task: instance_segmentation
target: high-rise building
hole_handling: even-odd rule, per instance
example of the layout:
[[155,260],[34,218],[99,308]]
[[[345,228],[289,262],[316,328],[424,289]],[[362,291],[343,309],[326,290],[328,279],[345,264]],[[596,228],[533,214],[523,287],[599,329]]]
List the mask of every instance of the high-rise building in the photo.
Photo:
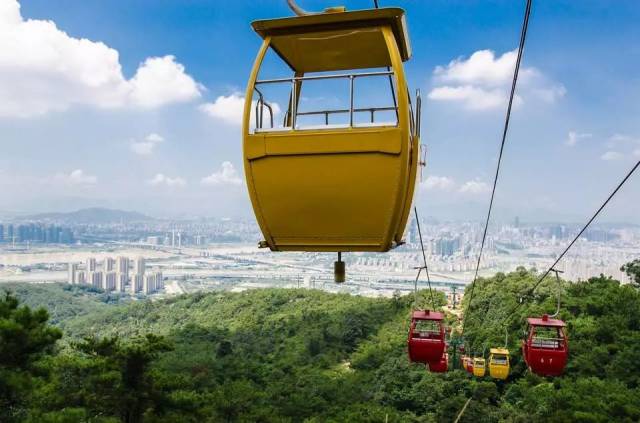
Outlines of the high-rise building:
[[77,278],[78,264],[74,263],[69,263],[68,266],[68,284],[73,284],[77,283]]
[[144,257],[137,257],[134,262],[134,273],[137,275],[143,276],[145,272],[145,261]]
[[159,245],[161,240],[162,239],[158,236],[148,236],[146,242],[151,245]]
[[143,281],[143,276],[136,273],[136,274],[132,275],[131,279],[131,283],[130,290],[131,294],[134,294],[138,292],[142,289]]
[[129,261],[128,257],[120,256],[118,257],[117,258],[117,271],[118,273],[126,275],[128,278],[129,270]]
[[97,288],[103,288],[103,276],[104,278],[103,272],[99,271],[89,271],[87,277],[87,281],[93,286]]
[[156,271],[154,275],[155,275],[155,291],[164,289],[164,282],[163,275],[161,271]]
[[106,257],[104,260],[103,271],[106,272],[110,272],[114,271],[115,265],[115,261],[114,259],[110,257]]
[[4,240],[4,227],[1,223],[0,225],[0,242],[3,242]]
[[14,234],[14,228],[13,224],[9,224],[7,227],[7,238],[6,236],[7,242],[13,242],[15,241]]
[[76,283],[79,284],[86,284],[86,273],[83,271],[79,270],[76,274]]
[[143,286],[142,290],[144,294],[149,294],[155,291],[155,284],[156,278],[154,274],[150,273],[144,276]]
[[59,242],[65,244],[72,244],[74,240],[73,235],[73,233],[70,228],[62,228],[60,233],[59,236]]
[[115,288],[117,292],[125,292],[125,288],[128,281],[128,277],[126,274],[122,273],[117,273],[116,280],[116,288]]
[[112,272],[107,272],[105,273],[103,289],[106,291],[112,291],[116,289],[116,272],[110,271]]
[[86,266],[86,271],[89,272],[95,272],[96,270],[96,259],[92,257],[91,257],[87,259]]

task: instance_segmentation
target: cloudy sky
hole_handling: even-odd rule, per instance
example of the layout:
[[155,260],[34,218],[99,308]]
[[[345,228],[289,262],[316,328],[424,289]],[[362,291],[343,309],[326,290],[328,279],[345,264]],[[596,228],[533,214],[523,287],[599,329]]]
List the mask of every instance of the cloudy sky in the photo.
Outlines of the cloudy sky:
[[[221,1],[93,0],[0,0],[0,214],[72,210],[80,207],[99,206],[136,210],[159,216],[201,215],[251,217],[242,168],[240,122],[244,86],[260,41],[248,25],[251,20],[291,15],[284,0]],[[640,4],[636,1],[606,1],[536,0],[534,6],[495,208],[497,219],[584,221],[640,156]],[[423,214],[445,219],[480,219],[486,211],[525,1],[380,0],[381,5],[405,7],[414,56],[405,66],[412,87],[423,90],[423,141],[428,147],[428,164],[416,199]],[[640,178],[637,174],[605,212],[601,221],[640,221]],[[306,9],[317,10],[335,3],[327,0],[299,0]],[[342,0],[349,9],[370,8],[370,0]]]

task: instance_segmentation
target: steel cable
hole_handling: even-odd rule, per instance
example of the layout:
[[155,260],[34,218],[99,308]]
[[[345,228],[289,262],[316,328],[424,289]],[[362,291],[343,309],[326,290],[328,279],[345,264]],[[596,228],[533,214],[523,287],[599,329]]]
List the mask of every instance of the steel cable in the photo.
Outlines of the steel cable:
[[490,221],[501,164],[509,125],[511,112],[518,78],[520,65],[525,44],[529,20],[532,4],[532,0],[527,0],[521,31],[517,57],[515,65],[509,100],[504,125],[497,164],[490,201],[485,223],[480,249],[478,256],[474,277],[472,282],[469,300],[463,316],[462,335],[464,334],[468,315],[473,298],[474,292],[486,239],[488,228]]

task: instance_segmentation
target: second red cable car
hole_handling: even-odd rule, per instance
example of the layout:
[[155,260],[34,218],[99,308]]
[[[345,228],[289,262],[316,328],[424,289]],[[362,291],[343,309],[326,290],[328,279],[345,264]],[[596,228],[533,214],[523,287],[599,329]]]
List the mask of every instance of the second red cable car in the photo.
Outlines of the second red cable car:
[[410,362],[429,363],[439,363],[443,357],[445,352],[445,332],[443,324],[444,317],[442,313],[426,310],[418,310],[412,312],[412,319],[408,339],[408,351]]
[[531,371],[536,374],[542,376],[558,376],[562,374],[567,362],[568,354],[568,343],[565,329],[566,325],[564,321],[558,319],[554,319],[545,314],[540,318],[527,318],[528,326],[529,326],[527,339],[523,340],[522,349],[524,360]]

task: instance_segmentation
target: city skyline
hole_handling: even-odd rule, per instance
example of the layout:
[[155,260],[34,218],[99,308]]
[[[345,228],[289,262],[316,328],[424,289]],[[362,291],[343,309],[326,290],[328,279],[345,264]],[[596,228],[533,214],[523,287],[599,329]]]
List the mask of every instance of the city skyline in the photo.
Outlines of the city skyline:
[[[247,196],[241,162],[239,118],[248,71],[260,41],[247,25],[253,19],[292,15],[284,1],[220,3],[196,2],[188,6],[149,2],[111,2],[109,7],[94,1],[59,8],[40,0],[7,0],[0,9],[0,32],[15,43],[0,52],[0,91],[8,101],[0,110],[0,129],[3,134],[3,154],[0,160],[0,212],[7,214],[69,210],[92,206],[132,209],[162,217],[194,216],[251,217],[251,209]],[[528,221],[584,221],[640,155],[639,103],[633,100],[640,84],[633,76],[640,59],[632,40],[639,36],[640,4],[625,0],[613,8],[601,1],[577,4],[566,0],[553,8],[545,2],[535,3],[494,212],[499,221],[519,216]],[[506,88],[513,63],[522,9],[520,2],[495,1],[484,4],[436,1],[425,8],[418,2],[381,2],[381,6],[405,7],[414,55],[405,65],[411,86],[423,90],[423,140],[429,151],[425,172],[415,200],[423,215],[464,220],[484,218],[504,113]],[[634,177],[603,213],[600,222],[640,222],[640,185]],[[302,5],[311,11],[327,7],[327,1],[307,0]],[[370,1],[352,0],[345,5],[350,9],[371,7]],[[609,47],[616,44],[625,55],[616,54]],[[38,92],[30,87],[49,87]]]
[[[108,291],[120,291],[128,282],[129,266],[133,272],[130,287],[144,292],[146,256],[152,269],[161,269],[169,282],[167,294],[213,289],[239,289],[292,284],[321,282],[323,287],[331,278],[330,267],[335,257],[333,253],[273,253],[257,247],[262,235],[254,221],[237,219],[200,219],[189,221],[175,221],[153,220],[142,222],[65,223],[74,240],[71,244],[54,240],[6,239],[10,225],[6,225],[0,244],[0,281],[48,282],[65,281],[92,285]],[[487,237],[479,269],[481,277],[511,271],[519,267],[541,270],[549,266],[581,228],[578,224],[537,224],[525,222],[518,218],[508,223],[494,224]],[[565,272],[563,277],[569,280],[584,280],[602,273],[624,282],[629,280],[620,267],[639,256],[640,228],[634,225],[596,225],[584,232],[557,268]],[[424,247],[432,279],[442,288],[465,285],[473,279],[483,228],[480,222],[431,222],[423,217],[421,224]],[[407,227],[404,244],[387,253],[344,253],[343,258],[347,265],[347,277],[352,286],[350,292],[365,295],[388,295],[395,289],[411,289],[415,275],[415,268],[422,261],[420,241],[416,220],[412,216]],[[112,259],[126,256],[141,257],[130,266],[128,259]],[[30,233],[23,229],[17,233]]]

